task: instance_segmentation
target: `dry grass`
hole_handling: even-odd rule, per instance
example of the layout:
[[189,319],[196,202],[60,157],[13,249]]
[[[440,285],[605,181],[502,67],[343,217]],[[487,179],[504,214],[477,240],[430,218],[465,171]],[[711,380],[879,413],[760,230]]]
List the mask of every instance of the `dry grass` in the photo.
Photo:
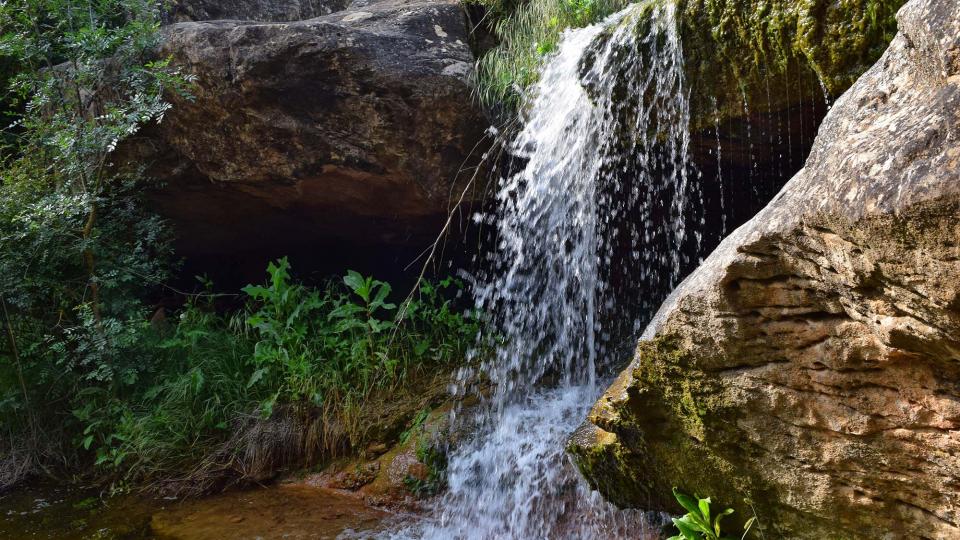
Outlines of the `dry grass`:
[[151,492],[182,497],[200,496],[238,486],[264,484],[283,474],[297,469],[314,467],[336,458],[361,453],[371,442],[394,442],[411,419],[421,410],[438,405],[448,397],[446,388],[450,375],[447,370],[421,376],[401,388],[387,389],[371,394],[361,403],[335,405],[325,409],[304,405],[290,405],[279,408],[267,420],[256,414],[246,415],[236,420],[231,436],[179,475],[168,475],[146,483],[144,489]]

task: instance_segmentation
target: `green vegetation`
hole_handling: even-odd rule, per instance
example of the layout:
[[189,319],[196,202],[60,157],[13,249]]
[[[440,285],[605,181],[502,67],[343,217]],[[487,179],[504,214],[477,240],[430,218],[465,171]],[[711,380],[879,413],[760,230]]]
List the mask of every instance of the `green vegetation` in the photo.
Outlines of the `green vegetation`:
[[[578,467],[590,483],[613,502],[624,507],[647,503],[666,508],[674,505],[670,496],[673,481],[682,480],[685,489],[698,493],[709,493],[735,508],[739,515],[748,515],[756,504],[754,513],[762,515],[772,513],[763,503],[768,487],[756,479],[761,477],[750,469],[751,462],[741,457],[752,450],[748,442],[735,448],[717,447],[711,443],[729,436],[737,421],[736,404],[726,392],[722,380],[702,368],[701,361],[692,357],[675,335],[668,334],[638,343],[628,389],[630,400],[621,402],[607,402],[607,409],[596,412],[591,421],[597,421],[597,429],[585,430],[569,446]],[[620,440],[619,433],[643,434],[627,442]],[[644,411],[644,415],[636,415],[633,411]],[[656,433],[655,438],[648,437],[646,433]]]
[[426,498],[434,496],[441,492],[447,486],[447,469],[448,465],[447,454],[440,448],[426,441],[419,441],[416,450],[416,457],[427,469],[427,474],[425,478],[416,478],[409,475],[404,479],[404,483],[411,493],[420,498]]
[[478,94],[481,101],[487,108],[515,110],[519,106],[522,92],[537,79],[540,66],[544,58],[555,50],[561,34],[566,29],[586,26],[630,4],[629,0],[528,0],[524,2],[513,2],[509,0],[475,0],[487,9],[487,18],[499,45],[480,58],[478,65]]
[[[409,474],[404,478],[404,484],[410,492],[417,497],[424,498],[435,496],[447,486],[447,476],[448,458],[445,446],[444,437],[438,429],[438,425],[428,425],[431,421],[431,409],[423,409],[411,421],[409,428],[400,434],[399,441],[400,445],[412,444],[417,460],[424,467],[417,476]],[[434,414],[433,421],[438,419]]]
[[[896,31],[895,13],[905,0],[853,0],[846,2],[775,0],[759,3],[748,0],[668,0],[676,3],[679,30],[686,62],[687,80],[691,88],[694,126],[712,125],[716,117],[744,115],[744,100],[752,111],[773,110],[813,99],[822,99],[824,92],[836,97],[879,58]],[[518,111],[523,91],[536,81],[542,61],[554,50],[564,29],[588,26],[634,2],[627,0],[470,0],[486,8],[486,23],[499,43],[479,59],[477,89],[481,102],[492,110]],[[636,10],[621,24],[634,24],[641,33],[649,23],[650,10],[659,0],[638,3]]]
[[[137,168],[115,159],[116,146],[147,122],[159,121],[170,106],[163,99],[164,92],[185,92],[189,82],[164,61],[150,58],[157,36],[157,15],[148,3],[120,0],[75,3],[64,0],[26,0],[0,4],[0,57],[16,71],[5,74],[10,86],[4,100],[15,120],[6,132],[0,158],[0,308],[6,341],[0,364],[0,421],[5,432],[0,484],[13,481],[38,465],[49,467],[54,455],[63,458],[61,465],[71,465],[62,443],[71,439],[58,431],[66,417],[86,414],[82,408],[102,414],[107,398],[120,399],[153,368],[144,358],[147,347],[147,284],[163,280],[171,268],[170,237],[161,221],[143,210],[137,187],[144,179]],[[88,426],[100,420],[90,415]]]
[[[696,500],[674,488],[673,493],[675,498],[688,513],[681,517],[671,519],[681,534],[672,537],[668,540],[731,540],[735,538],[722,533],[721,526],[721,520],[735,511],[729,508],[713,516],[711,514],[710,506],[712,502],[710,498],[697,498]],[[741,539],[745,539],[757,518],[753,517],[745,523]]]
[[13,119],[0,148],[0,314],[4,334],[0,351],[0,489],[33,474],[73,474],[83,472],[124,485],[202,491],[229,479],[264,478],[282,466],[358,450],[368,437],[371,395],[386,394],[463,359],[475,344],[479,321],[449,300],[462,284],[451,279],[425,284],[399,310],[389,284],[354,272],[316,288],[294,281],[286,258],[270,264],[266,282],[245,287],[240,295],[215,295],[207,282],[199,294],[172,293],[164,284],[177,270],[169,227],[149,211],[140,196],[150,182],[123,143],[148,123],[161,121],[170,106],[164,98],[174,91],[188,100],[192,81],[155,54],[159,15],[154,3],[138,0],[25,0],[0,4],[0,68],[10,88],[1,101],[4,115]]

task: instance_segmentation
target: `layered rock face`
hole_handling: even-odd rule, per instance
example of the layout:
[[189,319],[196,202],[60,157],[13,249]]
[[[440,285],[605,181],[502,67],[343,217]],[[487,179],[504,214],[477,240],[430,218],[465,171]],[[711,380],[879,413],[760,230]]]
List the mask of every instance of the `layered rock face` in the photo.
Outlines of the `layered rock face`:
[[676,510],[669,491],[673,485],[735,508],[741,522],[755,513],[767,535],[800,538],[960,538],[960,4],[955,0],[912,0],[898,12],[899,33],[879,62],[839,99],[822,124],[807,164],[763,211],[731,235],[668,299],[645,334],[632,362],[592,410],[589,420],[572,438],[571,449],[590,483],[620,505]]
[[[353,7],[320,17],[283,24],[229,20],[177,23],[164,28],[163,52],[197,80],[192,99],[175,98],[173,111],[136,148],[152,165],[150,172],[166,184],[154,197],[158,209],[176,225],[182,255],[213,255],[247,250],[279,255],[298,246],[406,245],[421,246],[436,236],[442,222],[480,157],[487,122],[472,100],[469,80],[474,59],[469,46],[466,17],[456,1],[385,0],[354,3]],[[258,6],[283,7],[277,2],[254,3]],[[257,15],[237,7],[239,15]]]

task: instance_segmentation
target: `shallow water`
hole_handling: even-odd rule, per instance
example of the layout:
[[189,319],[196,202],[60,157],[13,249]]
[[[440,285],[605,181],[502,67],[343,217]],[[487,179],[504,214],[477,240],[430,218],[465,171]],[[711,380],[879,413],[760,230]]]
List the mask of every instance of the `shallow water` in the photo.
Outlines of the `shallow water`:
[[46,539],[67,540],[112,539],[120,540],[333,539],[349,530],[354,538],[369,538],[389,514],[368,506],[360,499],[334,491],[300,485],[282,485],[274,487],[235,492],[187,501],[149,498],[127,495],[101,499],[96,490],[70,489],[54,486],[29,486],[0,497],[0,539]]

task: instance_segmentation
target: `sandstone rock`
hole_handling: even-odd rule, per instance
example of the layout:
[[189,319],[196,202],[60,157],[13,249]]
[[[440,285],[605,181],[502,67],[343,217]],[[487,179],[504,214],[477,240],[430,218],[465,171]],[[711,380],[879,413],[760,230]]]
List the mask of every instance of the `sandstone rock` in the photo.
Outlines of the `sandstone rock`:
[[671,501],[670,486],[712,497],[719,505],[735,507],[741,522],[755,512],[767,533],[792,538],[960,538],[960,4],[955,0],[911,0],[898,13],[900,32],[879,62],[839,99],[823,123],[806,165],[762,212],[730,236],[668,299],[646,332],[633,361],[592,410],[589,421],[571,439],[571,448],[589,481],[618,504],[679,510]]
[[472,100],[470,82],[473,61],[464,13],[456,1],[380,0],[308,20],[285,23],[263,23],[235,21],[187,22],[165,26],[162,52],[198,80],[191,100],[175,98],[173,111],[144,139],[138,140],[137,151],[151,166],[150,173],[164,182],[164,188],[153,197],[158,210],[176,224],[181,253],[215,255],[269,248],[316,246],[324,243],[418,245],[432,239],[470,173],[460,173],[475,164],[484,149],[477,147],[488,124]]

